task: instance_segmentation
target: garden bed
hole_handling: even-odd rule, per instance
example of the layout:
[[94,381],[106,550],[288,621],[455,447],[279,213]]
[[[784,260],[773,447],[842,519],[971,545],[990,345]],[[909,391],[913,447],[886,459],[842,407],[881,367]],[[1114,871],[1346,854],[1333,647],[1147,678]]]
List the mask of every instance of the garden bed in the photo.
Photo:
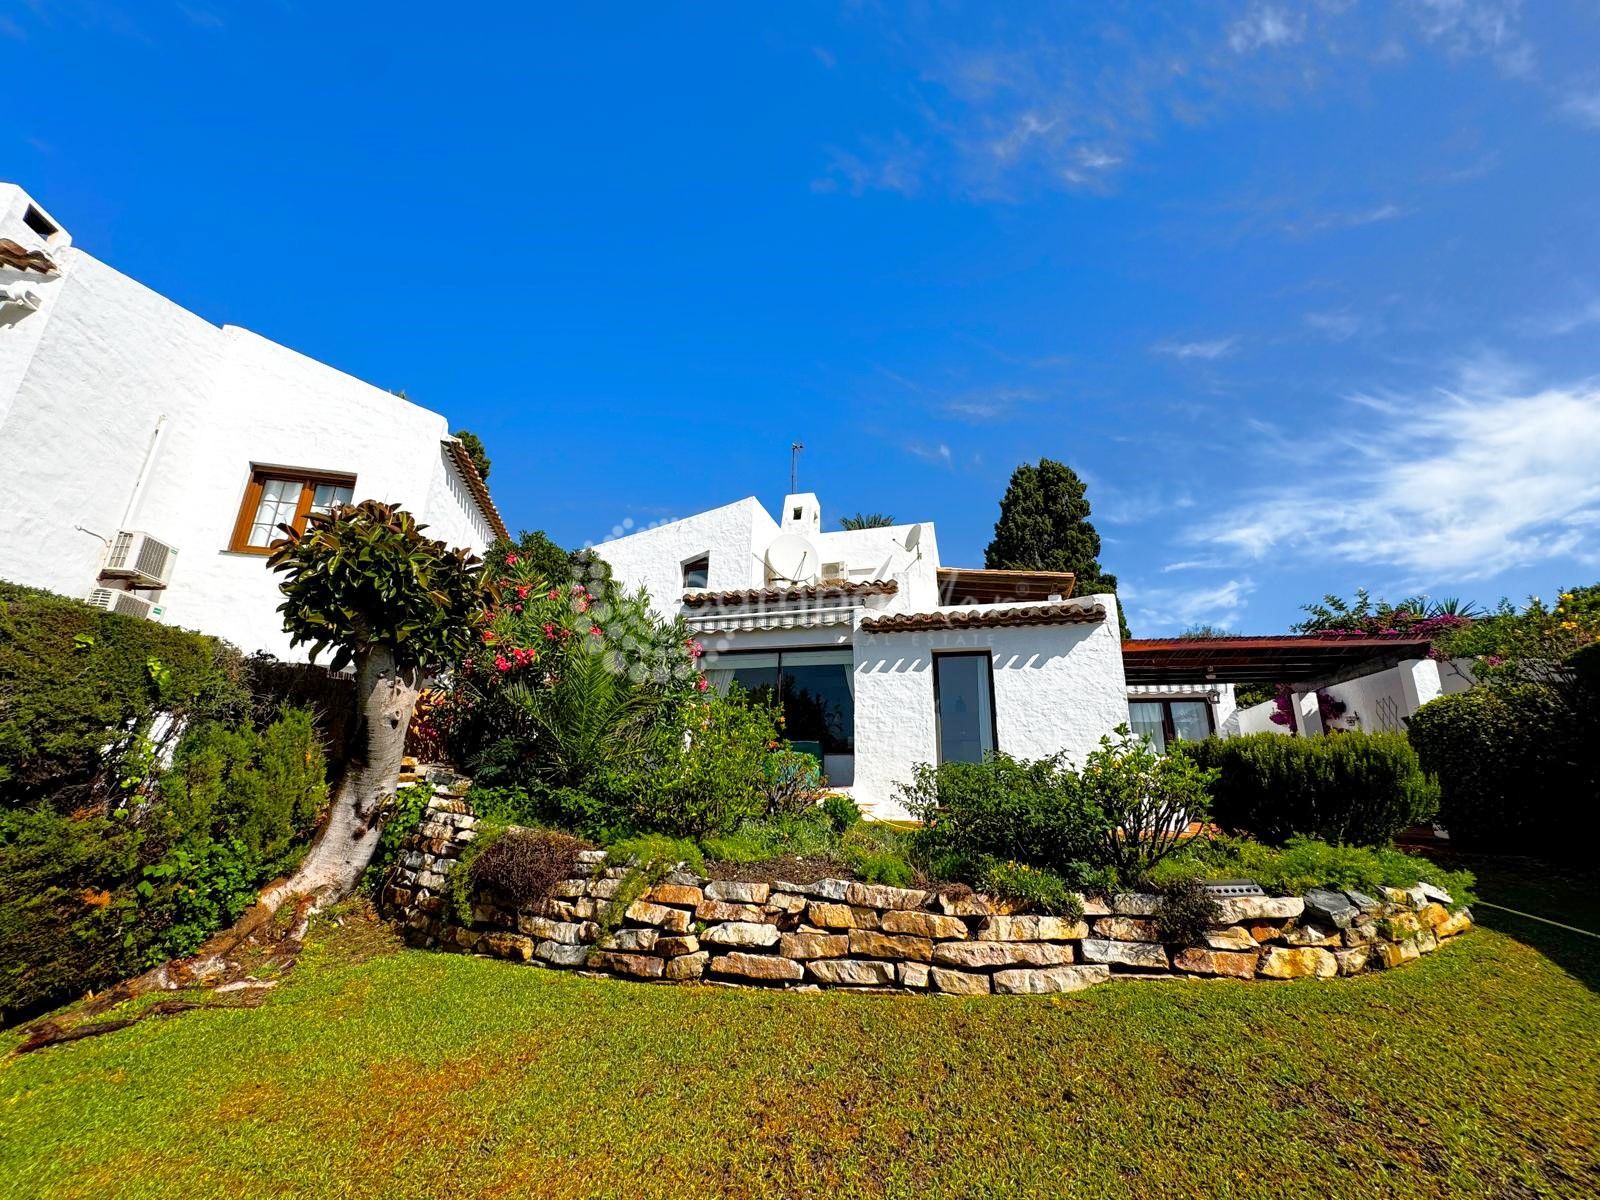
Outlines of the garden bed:
[[645,980],[946,992],[954,994],[1071,992],[1123,975],[1175,975],[1276,979],[1352,975],[1414,961],[1472,926],[1467,911],[1450,912],[1451,896],[1433,887],[1387,888],[1382,896],[1317,887],[1300,896],[1234,896],[1203,900],[1203,920],[1189,911],[1184,933],[1174,933],[1170,896],[1139,892],[1076,899],[1081,912],[1063,915],[1017,913],[1015,905],[963,889],[935,892],[836,878],[758,880],[711,876],[668,864],[645,877],[641,863],[611,859],[602,849],[575,852],[573,872],[543,894],[514,898],[493,892],[451,896],[452,865],[476,837],[477,819],[457,787],[438,789],[383,898],[413,944]]

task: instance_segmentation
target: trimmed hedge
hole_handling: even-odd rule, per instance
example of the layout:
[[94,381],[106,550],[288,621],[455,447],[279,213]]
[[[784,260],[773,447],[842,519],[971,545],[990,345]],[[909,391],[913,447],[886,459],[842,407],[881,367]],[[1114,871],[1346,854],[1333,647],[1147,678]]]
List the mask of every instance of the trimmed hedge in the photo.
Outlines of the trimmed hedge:
[[1425,769],[1437,779],[1441,798],[1440,818],[1454,842],[1465,848],[1507,853],[1533,853],[1545,857],[1588,856],[1600,826],[1596,795],[1600,795],[1600,712],[1591,706],[1574,706],[1572,694],[1536,683],[1478,688],[1424,704],[1409,720],[1409,735]]
[[1220,772],[1212,788],[1212,820],[1231,833],[1247,833],[1264,842],[1279,846],[1298,834],[1341,845],[1386,845],[1398,831],[1432,818],[1437,806],[1437,791],[1423,773],[1417,755],[1404,734],[1351,732],[1311,738],[1264,733],[1234,738],[1177,743],[1176,749],[1202,766]]

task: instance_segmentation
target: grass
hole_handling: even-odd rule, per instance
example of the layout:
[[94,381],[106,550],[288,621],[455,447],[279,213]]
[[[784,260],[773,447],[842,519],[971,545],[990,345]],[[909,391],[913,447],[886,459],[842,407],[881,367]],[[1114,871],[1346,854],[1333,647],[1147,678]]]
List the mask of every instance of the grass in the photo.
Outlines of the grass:
[[0,1197],[697,1197],[724,1196],[1463,1197],[1595,1196],[1600,1186],[1600,944],[1570,935],[1558,959],[1501,931],[1481,930],[1400,971],[1350,980],[1280,984],[1154,982],[1114,984],[1069,997],[942,999],[646,986],[397,948],[377,925],[320,926],[297,968],[257,1010],[205,1009],[10,1060],[0,1067]]

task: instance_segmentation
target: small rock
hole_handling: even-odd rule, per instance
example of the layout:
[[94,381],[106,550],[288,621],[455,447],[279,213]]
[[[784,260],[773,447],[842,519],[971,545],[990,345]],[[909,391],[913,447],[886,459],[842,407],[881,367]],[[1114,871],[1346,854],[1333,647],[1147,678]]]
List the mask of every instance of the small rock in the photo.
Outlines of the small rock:
[[1309,890],[1304,896],[1304,915],[1340,930],[1347,928],[1357,916],[1359,910],[1343,892],[1320,888]]
[[991,903],[988,898],[977,894],[959,897],[953,897],[941,894],[937,899],[940,909],[945,915],[954,917],[973,916],[987,916],[993,911]]
[[865,961],[845,959],[824,959],[807,962],[806,969],[810,975],[821,983],[837,986],[854,986],[858,987],[889,986],[896,984],[895,965],[889,962]]
[[802,891],[806,895],[822,900],[837,902],[842,902],[846,900],[849,889],[852,885],[850,881],[834,878],[828,878],[803,887],[785,887],[784,890]]
[[1117,965],[1141,969],[1166,970],[1169,964],[1165,949],[1159,944],[1139,942],[1124,942],[1096,939],[1084,939],[1080,944],[1080,951],[1085,962],[1095,964]]
[[1160,896],[1144,893],[1126,893],[1114,895],[1110,899],[1111,909],[1114,914],[1120,916],[1150,917],[1156,915],[1160,902]]
[[1333,951],[1338,967],[1338,973],[1343,976],[1358,974],[1365,970],[1371,953],[1369,945],[1363,945],[1355,947]]
[[1338,973],[1338,965],[1334,954],[1327,950],[1319,948],[1296,948],[1272,947],[1262,956],[1258,969],[1259,974],[1271,978],[1288,979],[1314,976],[1319,977],[1332,977]]
[[704,889],[705,897],[710,900],[760,905],[766,903],[772,890],[769,884],[738,881],[719,881],[708,882]]
[[1418,920],[1424,928],[1435,928],[1449,919],[1449,911],[1443,905],[1436,902],[1430,902],[1419,909],[1416,915]]
[[1313,925],[1300,925],[1285,932],[1281,940],[1286,944],[1295,947],[1326,947],[1339,945],[1342,941],[1338,932],[1329,933]]
[[500,932],[493,932],[484,936],[482,940],[484,951],[500,958],[526,962],[533,958],[534,944],[532,938],[519,934]]
[[699,979],[703,974],[710,957],[709,952],[699,951],[667,959],[664,970],[664,977],[670,980],[681,981]]
[[711,926],[700,935],[700,941],[714,945],[756,947],[771,947],[778,943],[781,935],[774,924],[740,921],[733,921]]
[[769,955],[759,955],[736,952],[712,958],[708,966],[714,974],[739,976],[750,979],[766,981],[798,981],[804,977],[805,969],[803,965],[785,958]]
[[1108,916],[1096,920],[1093,927],[1095,934],[1100,937],[1116,940],[1154,942],[1161,940],[1156,924],[1152,919],[1118,916]]
[[1109,978],[1109,969],[1103,965],[1078,965],[1035,970],[1028,969],[999,971],[992,977],[995,991],[1004,994],[1047,994],[1076,992],[1103,982]]
[[768,911],[791,916],[803,913],[807,902],[805,897],[799,894],[775,892],[771,894],[765,906]]
[[624,915],[626,919],[643,924],[654,925],[673,933],[687,933],[691,926],[691,918],[689,913],[681,909],[667,907],[640,900],[630,904],[625,911]]
[[806,916],[808,923],[822,928],[839,929],[852,929],[857,928],[876,929],[880,920],[875,910],[853,908],[847,905],[827,902],[812,902],[807,905]]
[[1464,909],[1459,912],[1450,916],[1446,921],[1435,927],[1435,934],[1440,938],[1448,938],[1464,932],[1472,927],[1472,919],[1468,910]]
[[1305,909],[1304,899],[1296,897],[1238,896],[1221,898],[1218,902],[1221,913],[1219,924],[1237,924],[1255,921],[1282,921],[1300,917]]
[[556,966],[575,967],[586,965],[591,949],[588,945],[572,945],[549,940],[539,942],[535,948],[535,956],[541,960]]
[[698,887],[661,882],[645,892],[643,898],[647,901],[667,905],[677,905],[691,908],[700,904],[705,898],[703,890]]
[[646,953],[656,949],[660,931],[655,927],[619,929],[605,936],[599,943],[602,949],[622,952],[639,953]]
[[1089,917],[1095,917],[1112,915],[1112,908],[1103,897],[1088,897],[1078,893],[1084,916]]
[[1247,929],[1241,926],[1236,926],[1225,929],[1208,931],[1204,936],[1207,946],[1214,950],[1233,952],[1256,952],[1258,945]]
[[692,935],[658,937],[654,948],[656,953],[668,958],[679,957],[696,953],[700,949],[698,938]]
[[880,927],[885,933],[906,934],[933,939],[965,939],[969,935],[965,922],[956,917],[917,911],[891,910],[884,913],[880,920]]
[[1082,921],[1074,921],[1060,917],[1037,915],[1012,916],[998,915],[989,918],[978,935],[978,940],[995,941],[1058,941],[1077,940],[1088,935],[1088,926]]
[[928,896],[924,891],[898,888],[882,885],[851,882],[846,889],[845,898],[852,906],[879,909],[920,909]]
[[1416,889],[1426,901],[1434,902],[1448,907],[1453,903],[1453,899],[1449,892],[1424,881],[1418,884]]
[[1052,966],[1073,963],[1074,949],[1069,944],[1041,942],[1022,942],[1016,943],[977,941],[973,942],[945,942],[934,947],[932,962],[938,965],[966,969],[990,967]]
[[590,881],[587,886],[587,894],[593,898],[608,900],[614,898],[620,890],[622,880],[613,878],[598,878]]
[[1408,938],[1398,942],[1383,940],[1375,942],[1370,948],[1371,954],[1369,960],[1373,965],[1385,968],[1393,968],[1420,957],[1420,952],[1414,940]]
[[933,985],[940,992],[962,995],[979,994],[988,994],[992,988],[989,976],[935,967],[930,972]]
[[780,936],[778,953],[787,958],[805,960],[843,957],[849,953],[849,938],[844,934],[785,933]]
[[848,936],[850,953],[864,957],[896,959],[930,962],[934,943],[928,939],[903,935],[890,935],[868,930],[852,929]]
[[1247,979],[1253,978],[1257,970],[1258,955],[1254,950],[1247,952],[1222,951],[1192,947],[1179,951],[1173,958],[1173,967],[1178,970],[1207,975],[1216,975]]
[[521,915],[516,923],[520,932],[533,938],[571,944],[593,942],[598,930],[591,922],[565,922],[532,915]]
[[901,986],[910,989],[926,989],[930,983],[930,968],[924,964],[913,962],[900,963],[897,969],[897,977]]
[[776,922],[778,914],[767,912],[762,906],[750,903],[729,902],[712,899],[707,899],[696,906],[694,914],[697,919],[703,922],[732,921],[759,922]]
[[1364,893],[1353,890],[1346,890],[1344,894],[1349,901],[1361,912],[1370,914],[1379,911],[1383,905],[1380,901]]
[[597,949],[590,954],[588,964],[590,968],[638,978],[655,979],[662,978],[664,971],[664,961],[658,957]]

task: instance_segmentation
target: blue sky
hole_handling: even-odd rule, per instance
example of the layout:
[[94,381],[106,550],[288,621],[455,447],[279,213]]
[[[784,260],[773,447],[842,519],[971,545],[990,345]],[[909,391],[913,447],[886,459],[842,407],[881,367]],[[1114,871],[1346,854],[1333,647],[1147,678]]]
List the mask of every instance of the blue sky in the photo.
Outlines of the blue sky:
[[979,564],[1011,468],[1046,454],[1081,471],[1137,634],[1209,622],[1246,632],[1281,630],[1324,591],[1520,597],[1600,575],[1600,4],[1493,0],[1166,6],[473,5],[117,0],[3,0],[0,30],[15,69],[0,124],[0,176],[23,184],[69,227],[79,245],[213,321],[240,324],[437,409],[482,434],[494,459],[492,487],[508,522],[576,544],[755,493],[774,507],[787,487],[790,441],[805,442],[800,479],[832,516],[861,509],[936,521],[946,563]]

